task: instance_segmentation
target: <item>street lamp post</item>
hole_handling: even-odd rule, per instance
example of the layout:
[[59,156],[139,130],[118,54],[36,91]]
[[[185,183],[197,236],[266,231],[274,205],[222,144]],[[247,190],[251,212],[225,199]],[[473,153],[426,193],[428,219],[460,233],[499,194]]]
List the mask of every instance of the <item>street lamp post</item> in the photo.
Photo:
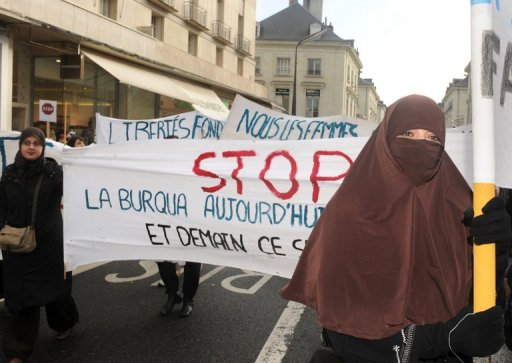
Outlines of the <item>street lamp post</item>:
[[296,105],[297,83],[297,68],[298,50],[299,46],[305,42],[315,40],[319,38],[330,28],[325,27],[318,32],[309,35],[299,40],[295,48],[295,56],[294,71],[293,84],[292,107],[291,114],[296,116]]

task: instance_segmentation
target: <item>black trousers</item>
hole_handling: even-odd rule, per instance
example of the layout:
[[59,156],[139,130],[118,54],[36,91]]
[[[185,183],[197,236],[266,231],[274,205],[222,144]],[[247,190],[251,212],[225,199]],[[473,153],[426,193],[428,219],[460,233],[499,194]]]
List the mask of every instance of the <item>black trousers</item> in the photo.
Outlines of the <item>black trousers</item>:
[[[9,358],[20,358],[24,360],[31,356],[37,339],[40,321],[40,307],[29,307],[16,311],[10,311],[10,316],[7,324],[3,341],[4,354]],[[71,273],[68,273],[66,281],[66,293],[56,301],[45,305],[46,318],[49,326],[53,331],[60,332],[65,331],[73,327],[79,321],[79,314],[74,300],[71,295]]]
[[[187,300],[192,301],[197,291],[199,284],[201,265],[201,263],[190,262],[186,262],[184,269],[183,294],[184,299]],[[158,269],[163,282],[164,282],[168,294],[176,294],[179,289],[179,278],[176,272],[176,264],[168,261],[161,262],[157,262]]]

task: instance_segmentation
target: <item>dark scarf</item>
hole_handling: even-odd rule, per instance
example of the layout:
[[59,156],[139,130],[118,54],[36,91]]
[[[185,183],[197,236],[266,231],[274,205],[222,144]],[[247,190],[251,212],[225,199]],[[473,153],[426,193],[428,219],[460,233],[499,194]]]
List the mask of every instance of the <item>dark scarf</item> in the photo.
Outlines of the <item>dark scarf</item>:
[[[444,150],[445,134],[444,114],[435,102],[424,96],[413,95],[402,98],[390,106],[382,123],[366,144],[340,187],[330,200],[310,236],[290,281],[280,292],[284,298],[302,303],[316,310],[320,324],[330,330],[364,339],[382,339],[395,334],[412,323],[420,325],[445,321],[452,317],[468,303],[471,286],[471,249],[466,240],[468,231],[461,222],[463,211],[471,205],[471,190],[454,164]],[[407,130],[416,128],[429,130],[439,137],[442,145],[424,145],[428,141],[403,140],[395,145],[396,136]],[[407,150],[415,146],[423,151],[411,155]]]
[[[45,146],[45,136],[43,132],[38,128],[34,127],[30,127],[23,130],[20,136],[19,143],[19,149],[15,156],[14,164],[18,172],[24,179],[28,179],[32,176],[40,172],[43,168],[45,160],[44,156]],[[43,148],[41,155],[38,159],[34,160],[27,160],[22,156],[21,151],[21,147],[23,142],[30,136],[35,137],[41,143]]]

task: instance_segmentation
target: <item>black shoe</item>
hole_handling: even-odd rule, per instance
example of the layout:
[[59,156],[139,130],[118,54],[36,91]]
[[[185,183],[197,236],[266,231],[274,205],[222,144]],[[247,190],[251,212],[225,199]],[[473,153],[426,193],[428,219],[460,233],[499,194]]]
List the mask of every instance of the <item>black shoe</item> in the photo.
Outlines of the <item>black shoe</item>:
[[67,338],[71,335],[73,328],[70,328],[64,331],[58,332],[57,333],[55,336],[55,339],[58,340],[63,340]]
[[166,303],[162,308],[160,312],[161,315],[165,316],[172,312],[174,305],[179,303],[183,300],[181,296],[178,294],[168,294],[168,299]]
[[192,313],[194,309],[194,305],[193,301],[189,300],[184,300],[180,313],[179,317],[189,317],[191,313]]

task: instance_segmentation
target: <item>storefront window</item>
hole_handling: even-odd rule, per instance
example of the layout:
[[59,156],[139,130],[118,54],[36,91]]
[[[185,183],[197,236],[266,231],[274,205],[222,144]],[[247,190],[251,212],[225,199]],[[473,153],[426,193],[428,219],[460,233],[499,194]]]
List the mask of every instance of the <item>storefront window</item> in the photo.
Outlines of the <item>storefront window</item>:
[[156,117],[156,102],[155,93],[124,84],[120,84],[119,89],[119,114],[118,118],[127,119],[150,119]]
[[158,117],[164,117],[193,111],[194,110],[191,104],[187,102],[168,97],[169,96],[160,96],[160,109]]
[[[44,130],[51,138],[64,143],[67,135],[72,132],[85,138],[86,144],[95,143],[96,113],[109,117],[124,119],[148,119],[173,115],[193,111],[193,107],[190,103],[164,96],[142,89],[121,83],[109,73],[102,68],[86,59],[84,62],[82,78],[61,78],[60,56],[34,57],[34,64],[32,118],[33,124]],[[39,108],[40,100],[56,101],[57,105],[57,121],[49,123],[40,121]]]
[[[37,57],[34,62],[33,107],[33,123],[47,132],[49,137],[64,143],[66,135],[73,132],[84,137],[87,144],[94,142],[95,116],[96,112],[112,117],[115,113],[114,107],[115,103],[115,91],[116,79],[93,63],[85,62],[84,67],[83,79],[60,78],[60,57]],[[40,99],[57,101],[57,123],[40,122],[39,109],[39,103]]]
[[306,89],[306,117],[318,117],[319,115],[320,90],[316,89]]
[[91,67],[86,67],[86,70],[91,69],[92,71],[91,78],[95,80],[96,107],[96,111],[102,115],[110,117],[115,117],[116,113],[115,107],[116,91],[116,85],[118,81],[103,69],[95,65],[91,64]]

